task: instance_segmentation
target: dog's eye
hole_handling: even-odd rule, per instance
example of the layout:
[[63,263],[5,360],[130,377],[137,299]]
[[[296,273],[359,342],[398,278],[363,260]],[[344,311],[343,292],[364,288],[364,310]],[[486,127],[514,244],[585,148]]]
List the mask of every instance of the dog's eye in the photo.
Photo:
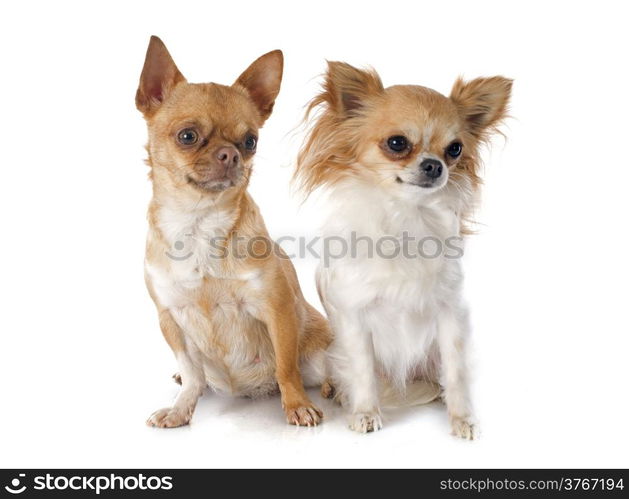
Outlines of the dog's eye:
[[397,153],[403,152],[409,148],[409,143],[407,138],[400,135],[390,137],[387,141],[387,145],[389,149]]
[[244,146],[248,151],[252,151],[255,150],[257,144],[257,140],[255,136],[250,134],[246,137],[244,142]]
[[446,152],[450,157],[455,158],[459,157],[462,151],[462,144],[459,142],[453,142],[447,147]]
[[197,142],[198,138],[197,132],[194,129],[189,128],[179,131],[177,138],[180,143],[184,145],[191,145]]

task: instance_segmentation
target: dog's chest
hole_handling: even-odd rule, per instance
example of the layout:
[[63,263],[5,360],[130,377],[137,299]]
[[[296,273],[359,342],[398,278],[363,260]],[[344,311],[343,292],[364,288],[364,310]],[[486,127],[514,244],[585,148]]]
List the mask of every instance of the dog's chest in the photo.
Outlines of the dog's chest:
[[458,236],[458,220],[455,213],[446,207],[401,211],[383,205],[383,213],[371,209],[370,217],[363,217],[351,225],[356,235],[345,235],[341,236],[350,241],[348,254],[342,258],[329,260],[329,266],[322,269],[322,275],[328,277],[331,297],[336,295],[349,306],[358,308],[375,303],[382,305],[389,304],[398,310],[402,308],[421,309],[439,300],[439,295],[446,293],[452,281],[459,281],[459,263],[457,257],[461,242]]
[[171,270],[174,275],[184,281],[204,275],[216,276],[223,262],[225,241],[236,220],[234,213],[228,210],[214,209],[193,210],[187,211],[162,207],[158,215],[158,222],[159,228],[166,241],[167,248],[166,255],[172,263]]
[[[154,292],[161,305],[170,309],[191,306],[198,302],[204,286],[209,280],[218,276],[223,262],[220,251],[221,244],[234,222],[227,212],[213,211],[181,211],[163,207],[158,213],[157,222],[160,238],[155,231],[149,232],[149,248],[154,248],[152,253],[147,254],[146,270]],[[152,244],[151,239],[159,239],[159,243]]]

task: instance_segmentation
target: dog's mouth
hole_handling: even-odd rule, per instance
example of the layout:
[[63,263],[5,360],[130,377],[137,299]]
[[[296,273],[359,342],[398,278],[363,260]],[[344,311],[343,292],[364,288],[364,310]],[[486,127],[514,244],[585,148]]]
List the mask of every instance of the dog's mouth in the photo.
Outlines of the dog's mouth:
[[400,177],[396,175],[396,181],[397,183],[409,185],[426,189],[433,188],[433,189],[442,187],[444,183],[441,179],[430,180],[414,181],[405,181]]
[[226,176],[222,178],[216,179],[194,179],[191,175],[187,175],[186,178],[187,182],[194,187],[205,192],[221,192],[230,188],[236,185],[235,180]]

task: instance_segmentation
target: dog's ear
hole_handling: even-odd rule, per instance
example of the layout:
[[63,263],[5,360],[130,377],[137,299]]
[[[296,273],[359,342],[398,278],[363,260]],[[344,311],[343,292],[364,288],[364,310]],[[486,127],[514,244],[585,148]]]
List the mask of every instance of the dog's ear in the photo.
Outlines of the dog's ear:
[[283,72],[283,53],[279,50],[275,50],[263,55],[256,60],[239,76],[234,85],[244,87],[255,104],[264,122],[271,115],[275,101],[280,89]]
[[172,90],[178,83],[186,81],[176,66],[165,45],[157,36],[151,36],[147,51],[144,65],[140,79],[139,87],[136,93],[136,107],[146,116],[150,116],[156,111]]
[[328,68],[323,86],[325,91],[319,97],[327,102],[331,110],[341,117],[347,117],[352,115],[363,106],[367,97],[382,93],[384,89],[379,75],[373,70],[364,70],[358,69],[346,63],[334,61],[328,61]]
[[450,97],[457,107],[461,116],[465,120],[469,133],[480,139],[486,138],[488,132],[492,131],[507,116],[509,99],[511,94],[512,80],[499,76],[487,78],[479,78],[466,82],[461,77],[456,81],[452,89]]

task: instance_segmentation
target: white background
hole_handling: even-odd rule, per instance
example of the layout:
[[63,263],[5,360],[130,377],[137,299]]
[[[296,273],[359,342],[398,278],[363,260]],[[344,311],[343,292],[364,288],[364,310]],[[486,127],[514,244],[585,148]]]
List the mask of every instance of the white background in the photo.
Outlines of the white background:
[[[629,187],[627,139],[628,39],[622,2],[366,2],[241,2],[226,2],[40,2],[3,2],[0,8],[0,214],[1,218],[0,275],[2,298],[0,325],[0,466],[9,467],[378,467],[629,467],[628,338],[627,192]],[[437,404],[389,414],[383,432],[363,436],[348,431],[341,411],[312,393],[328,417],[316,430],[286,426],[277,398],[256,402],[205,395],[189,427],[173,430],[150,429],[143,423],[153,410],[169,405],[178,388],[169,380],[177,365],[159,331],[155,310],[144,288],[142,263],[150,187],[144,160],[145,124],[134,106],[134,94],[150,34],[160,35],[188,80],[230,83],[260,54],[279,47],[285,52],[285,77],[275,112],[262,132],[251,189],[274,236],[316,232],[317,210],[289,195],[289,174],[302,136],[296,131],[305,103],[314,95],[327,58],[376,67],[386,84],[419,83],[447,94],[456,76],[504,75],[515,79],[511,119],[504,129],[508,140],[497,139],[487,154],[481,233],[469,240],[466,258],[467,294],[473,311],[475,399],[483,436],[471,444],[450,437],[445,410]],[[295,261],[305,295],[318,306],[313,273],[315,261]]]

